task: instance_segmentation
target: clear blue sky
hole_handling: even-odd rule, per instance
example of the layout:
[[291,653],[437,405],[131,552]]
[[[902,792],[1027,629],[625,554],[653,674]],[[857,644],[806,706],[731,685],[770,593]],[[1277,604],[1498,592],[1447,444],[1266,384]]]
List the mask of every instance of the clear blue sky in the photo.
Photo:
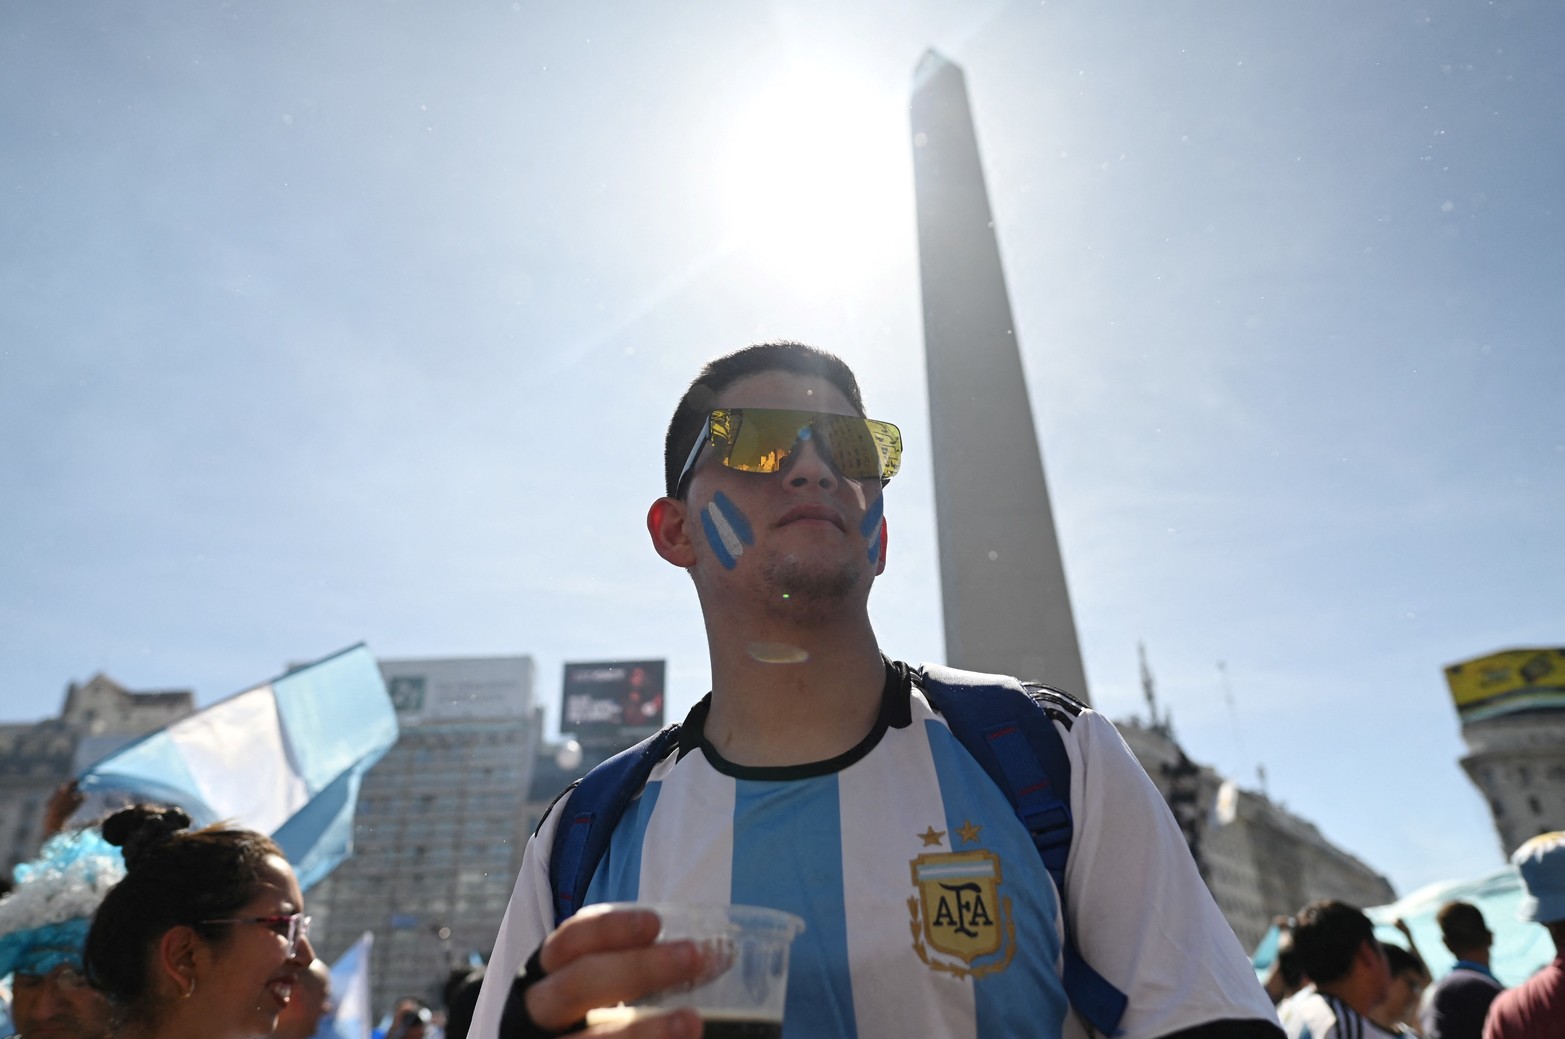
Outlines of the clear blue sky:
[[650,552],[642,516],[660,486],[661,431],[672,402],[702,360],[761,338],[799,338],[838,351],[859,369],[871,412],[905,427],[907,466],[889,490],[890,568],[871,602],[886,651],[915,661],[942,656],[907,120],[913,66],[931,45],[966,70],[1094,701],[1115,718],[1141,710],[1136,645],[1142,640],[1188,752],[1253,785],[1262,762],[1273,794],[1408,889],[1500,864],[1486,810],[1456,763],[1463,750],[1440,668],[1485,651],[1565,639],[1558,584],[1565,499],[1565,292],[1565,9],[1553,3],[968,2],[125,4],[16,0],[0,9],[0,689],[0,720],[32,720],[57,712],[65,685],[101,670],[133,688],[193,687],[203,704],[361,639],[382,656],[533,653],[551,710],[564,660],[667,656],[676,712],[706,691],[705,643],[688,581]]

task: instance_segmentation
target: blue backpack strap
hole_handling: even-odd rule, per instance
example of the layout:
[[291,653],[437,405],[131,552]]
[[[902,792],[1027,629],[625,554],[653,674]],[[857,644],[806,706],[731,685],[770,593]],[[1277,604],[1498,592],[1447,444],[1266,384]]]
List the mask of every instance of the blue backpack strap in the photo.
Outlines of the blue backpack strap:
[[593,875],[606,850],[612,833],[632,798],[641,792],[652,770],[677,744],[680,725],[674,722],[648,738],[596,766],[560,799],[556,807],[562,814],[554,833],[549,864],[549,875],[556,927],[580,909]]
[[[1070,807],[1070,763],[1063,741],[1043,705],[1017,679],[996,675],[984,675],[927,664],[920,669],[919,685],[956,737],[1007,797],[1030,836],[1058,892],[1063,916],[1066,896],[1065,872],[1074,830]],[[1104,1036],[1117,1035],[1128,997],[1082,958],[1068,924],[1065,928],[1063,985],[1075,1011]]]

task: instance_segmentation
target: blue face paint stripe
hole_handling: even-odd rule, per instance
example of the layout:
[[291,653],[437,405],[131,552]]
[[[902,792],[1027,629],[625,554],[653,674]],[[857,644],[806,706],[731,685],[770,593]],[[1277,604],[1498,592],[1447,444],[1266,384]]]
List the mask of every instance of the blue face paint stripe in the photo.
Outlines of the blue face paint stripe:
[[879,531],[884,511],[884,495],[877,497],[859,525],[861,534],[870,540],[867,556],[868,561],[872,566],[878,562],[880,553],[880,542]]
[[860,532],[862,536],[869,537],[877,533],[884,511],[884,495],[877,497],[874,503],[866,513],[860,525]]
[[738,779],[736,786],[731,894],[733,903],[761,905],[795,913],[807,921],[806,930],[795,939],[791,955],[783,1039],[828,1036],[856,1039],[857,1033],[848,954],[839,786],[835,774],[785,783]]
[[735,569],[738,560],[730,554],[718,530],[710,512],[704,509],[700,513],[703,530],[709,544],[717,558],[724,568],[730,570]]
[[712,501],[744,546],[748,546],[754,543],[753,531],[745,514],[723,492],[719,491],[714,494]]

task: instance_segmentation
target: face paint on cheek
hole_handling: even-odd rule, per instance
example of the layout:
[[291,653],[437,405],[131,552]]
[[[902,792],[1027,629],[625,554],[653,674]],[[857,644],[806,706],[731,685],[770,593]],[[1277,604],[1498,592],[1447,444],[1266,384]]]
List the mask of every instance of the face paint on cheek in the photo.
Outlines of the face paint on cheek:
[[734,570],[746,546],[753,544],[753,532],[745,513],[719,490],[701,512],[702,527],[709,544],[720,563],[727,569]]
[[867,512],[860,524],[860,534],[871,540],[868,551],[868,560],[872,565],[878,561],[880,550],[879,530],[883,516],[884,508],[884,495],[878,497]]

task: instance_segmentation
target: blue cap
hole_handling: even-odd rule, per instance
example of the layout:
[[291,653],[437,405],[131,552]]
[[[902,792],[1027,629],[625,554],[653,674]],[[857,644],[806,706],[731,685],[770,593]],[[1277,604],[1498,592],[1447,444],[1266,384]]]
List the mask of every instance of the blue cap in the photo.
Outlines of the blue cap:
[[1537,836],[1522,844],[1511,857],[1511,862],[1518,869],[1525,892],[1518,909],[1519,919],[1546,924],[1565,920],[1565,832],[1554,832]]

